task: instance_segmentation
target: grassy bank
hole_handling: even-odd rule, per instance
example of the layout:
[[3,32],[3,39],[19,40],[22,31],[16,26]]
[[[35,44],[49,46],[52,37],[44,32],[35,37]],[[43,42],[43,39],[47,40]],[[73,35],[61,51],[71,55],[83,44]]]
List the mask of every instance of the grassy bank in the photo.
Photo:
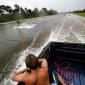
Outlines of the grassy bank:
[[74,13],[76,14],[80,16],[81,16],[85,17],[85,13]]

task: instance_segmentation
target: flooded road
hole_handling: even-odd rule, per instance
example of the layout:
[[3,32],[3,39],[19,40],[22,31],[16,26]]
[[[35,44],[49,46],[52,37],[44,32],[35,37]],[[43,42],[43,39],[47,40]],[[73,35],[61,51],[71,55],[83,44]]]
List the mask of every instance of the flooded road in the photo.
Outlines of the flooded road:
[[52,16],[48,16],[40,18],[41,17],[37,18],[28,20],[25,20],[21,22],[17,26],[17,23],[11,23],[0,26],[0,79],[1,85],[13,85],[17,84],[13,82],[8,79],[8,75],[9,77],[10,73],[13,73],[18,69],[20,70],[21,69],[25,67],[24,58],[25,60],[26,55],[30,54],[28,53],[34,53],[37,57],[41,51],[42,51],[43,47],[51,41],[68,42],[85,43],[85,18],[76,15],[70,14],[60,14],[58,15]]

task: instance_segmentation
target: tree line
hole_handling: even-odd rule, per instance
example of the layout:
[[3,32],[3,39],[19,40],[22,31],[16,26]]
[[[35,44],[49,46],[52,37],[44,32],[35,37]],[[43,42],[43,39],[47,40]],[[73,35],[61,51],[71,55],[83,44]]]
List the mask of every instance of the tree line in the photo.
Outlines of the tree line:
[[57,11],[52,9],[48,10],[47,8],[43,8],[40,10],[37,9],[39,8],[35,8],[32,10],[27,8],[23,8],[16,4],[14,6],[14,10],[11,6],[1,5],[0,6],[0,22],[5,22],[14,20],[18,20],[30,18],[38,17],[42,16],[53,15],[57,14]]
[[85,13],[85,9],[81,10],[78,10],[72,12],[74,13]]

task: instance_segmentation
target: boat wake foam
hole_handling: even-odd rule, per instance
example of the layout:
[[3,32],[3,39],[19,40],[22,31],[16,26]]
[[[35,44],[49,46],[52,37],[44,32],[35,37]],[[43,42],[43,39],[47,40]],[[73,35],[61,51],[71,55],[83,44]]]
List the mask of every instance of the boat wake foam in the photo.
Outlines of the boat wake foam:
[[20,29],[18,30],[23,29],[30,29],[34,28],[37,24],[30,24],[24,23],[18,26],[14,27],[14,29]]

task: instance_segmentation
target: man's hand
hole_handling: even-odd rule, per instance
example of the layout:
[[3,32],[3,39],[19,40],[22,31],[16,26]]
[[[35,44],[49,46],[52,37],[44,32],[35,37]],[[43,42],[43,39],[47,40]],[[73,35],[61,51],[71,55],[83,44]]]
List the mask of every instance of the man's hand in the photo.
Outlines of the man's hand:
[[58,74],[60,73],[56,73],[61,84],[63,85],[67,85],[60,75]]

